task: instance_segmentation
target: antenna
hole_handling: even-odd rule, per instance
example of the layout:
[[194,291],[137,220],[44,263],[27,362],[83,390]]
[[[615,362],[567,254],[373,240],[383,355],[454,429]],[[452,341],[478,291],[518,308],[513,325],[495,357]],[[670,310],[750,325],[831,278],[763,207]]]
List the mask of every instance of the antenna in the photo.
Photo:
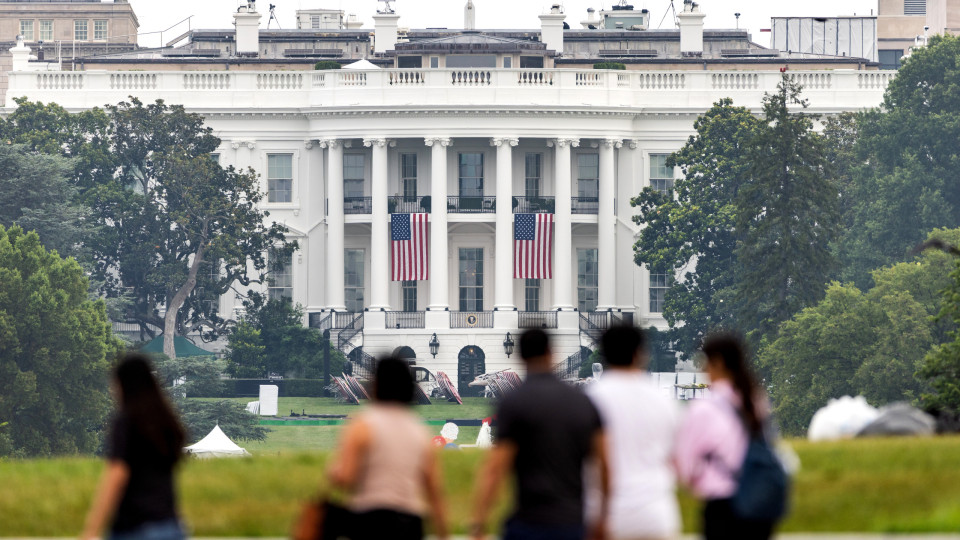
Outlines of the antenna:
[[675,27],[677,23],[676,9],[675,11],[674,0],[670,0],[670,4],[666,11],[657,28],[660,29],[662,25],[668,14],[673,13],[674,25]]
[[269,4],[269,15],[267,29],[269,29],[271,21],[276,21],[278,29],[282,29],[278,20],[275,14],[275,4]]
[[390,13],[390,14],[394,13],[394,10],[390,4],[391,2],[396,0],[377,0],[385,4],[383,9],[382,10],[378,10],[378,13]]

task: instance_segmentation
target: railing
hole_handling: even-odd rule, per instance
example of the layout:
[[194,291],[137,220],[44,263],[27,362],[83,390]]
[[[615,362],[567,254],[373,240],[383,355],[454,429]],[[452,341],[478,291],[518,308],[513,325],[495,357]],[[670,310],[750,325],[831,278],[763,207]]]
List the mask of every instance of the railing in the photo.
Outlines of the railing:
[[449,213],[495,213],[496,209],[496,196],[449,196],[447,208]]
[[333,318],[327,313],[319,312],[308,313],[308,327],[323,331],[332,329]]
[[583,361],[582,349],[572,354],[565,359],[554,366],[554,372],[557,377],[563,380],[565,379],[578,378],[581,365]]
[[513,213],[555,213],[555,201],[554,197],[513,197]]
[[574,197],[571,199],[572,203],[571,213],[575,214],[599,214],[599,199],[596,197]]
[[344,197],[344,214],[372,214],[372,197]]
[[344,352],[355,337],[363,331],[364,323],[363,314],[355,314],[351,313],[347,315],[354,316],[350,323],[348,324],[339,331],[337,335],[337,348]]
[[536,328],[543,329],[553,329],[558,328],[558,316],[557,312],[545,312],[541,311],[533,312],[526,312],[522,311],[518,313],[519,317],[519,322],[518,327],[521,329],[532,329]]
[[595,343],[599,343],[604,331],[610,327],[610,312],[582,312],[580,315],[579,326],[580,331]]
[[431,196],[390,196],[388,199],[388,209],[389,213],[429,213],[431,210]]
[[346,329],[352,329],[363,330],[363,317],[362,313],[346,312],[337,312],[333,314],[332,328],[341,330]]
[[477,312],[450,312],[450,327],[455,329],[472,328],[493,328],[494,320],[493,312],[485,311]]
[[345,353],[345,354],[350,363],[352,374],[355,377],[363,379],[372,380],[376,369],[376,358],[363,351],[362,347],[356,347]]
[[393,328],[398,329],[421,329],[425,328],[425,312],[418,312],[387,311],[386,314],[386,328],[389,329]]

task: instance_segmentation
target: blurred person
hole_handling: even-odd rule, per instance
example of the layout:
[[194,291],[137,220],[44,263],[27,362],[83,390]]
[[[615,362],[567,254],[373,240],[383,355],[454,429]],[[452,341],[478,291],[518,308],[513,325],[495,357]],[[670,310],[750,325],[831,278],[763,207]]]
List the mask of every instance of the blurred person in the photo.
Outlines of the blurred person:
[[760,391],[749,367],[744,342],[734,334],[718,334],[706,337],[701,350],[706,359],[705,369],[711,381],[709,398],[693,401],[678,431],[675,455],[675,462],[679,478],[705,503],[702,516],[704,537],[708,540],[722,539],[763,540],[771,537],[776,520],[762,519],[746,519],[736,511],[732,503],[739,487],[739,481],[751,438],[763,437],[769,409],[766,399]]
[[419,416],[412,411],[415,383],[406,360],[391,357],[378,361],[374,381],[373,403],[345,428],[336,460],[328,473],[332,484],[349,491],[351,495],[348,507],[354,515],[348,528],[352,532],[346,536],[354,540],[394,539],[399,540],[422,539],[424,534],[423,517],[429,508],[433,518],[435,533],[438,538],[447,538],[445,510],[442,494],[437,449],[432,443],[430,435]]
[[[586,392],[599,411],[605,429],[610,473],[610,496],[607,530],[608,537],[617,540],[648,540],[677,538],[681,531],[681,519],[675,492],[676,481],[671,460],[680,417],[677,401],[663,394],[646,371],[649,360],[644,333],[634,326],[615,326],[605,332],[601,340],[601,351],[606,367],[598,382],[587,387]],[[592,520],[599,504],[599,490],[594,480],[588,490],[588,522]]]
[[111,425],[107,443],[107,464],[81,536],[83,540],[98,538],[109,521],[109,538],[113,540],[180,540],[186,537],[178,517],[173,475],[175,466],[182,458],[185,434],[172,408],[163,395],[148,360],[141,355],[128,355],[118,364],[113,373],[112,390],[120,408]]
[[469,533],[476,539],[484,538],[486,523],[501,481],[512,471],[516,481],[514,512],[505,525],[503,540],[583,540],[586,536],[583,514],[583,477],[585,461],[593,455],[599,464],[601,490],[597,522],[590,534],[592,538],[604,538],[608,480],[604,437],[600,415],[584,393],[562,382],[552,372],[552,356],[548,335],[541,330],[528,330],[519,339],[519,350],[527,369],[527,377],[521,386],[504,397],[497,409],[496,443],[478,474],[475,510]]

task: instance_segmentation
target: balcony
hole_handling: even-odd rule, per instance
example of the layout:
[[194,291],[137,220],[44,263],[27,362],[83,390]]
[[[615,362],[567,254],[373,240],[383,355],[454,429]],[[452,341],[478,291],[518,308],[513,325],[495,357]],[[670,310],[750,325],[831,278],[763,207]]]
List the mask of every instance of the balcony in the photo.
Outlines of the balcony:
[[450,312],[450,329],[481,328],[494,328],[494,313],[491,311],[482,311],[480,312]]
[[558,328],[558,314],[554,311],[545,311],[526,312],[522,311],[518,313],[519,317],[518,327],[521,329],[554,329]]
[[513,213],[555,213],[555,201],[554,197],[513,197]]
[[420,312],[389,311],[384,314],[386,315],[385,324],[387,329],[421,329],[425,328],[425,312]]
[[372,214],[372,197],[344,197],[344,214]]
[[388,209],[389,213],[431,213],[431,196],[390,196],[388,199]]
[[591,214],[596,215],[599,211],[599,199],[596,197],[574,197],[570,200],[572,201],[572,206],[571,210],[572,214]]
[[496,196],[449,196],[447,208],[449,213],[496,213]]

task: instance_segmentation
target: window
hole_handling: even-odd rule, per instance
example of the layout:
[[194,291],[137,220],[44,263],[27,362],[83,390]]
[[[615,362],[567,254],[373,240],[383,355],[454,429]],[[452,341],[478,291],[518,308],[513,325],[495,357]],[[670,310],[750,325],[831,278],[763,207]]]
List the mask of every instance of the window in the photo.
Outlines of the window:
[[926,15],[926,4],[927,0],[904,0],[904,15]]
[[201,299],[208,313],[216,315],[219,311],[219,297],[215,294],[216,286],[220,279],[221,260],[215,259],[202,264],[198,281],[198,285],[195,290],[197,297]]
[[507,69],[511,69],[512,67],[512,60],[513,58],[509,56],[505,56],[504,58],[503,56],[503,68]]
[[903,55],[903,49],[899,50],[879,50],[879,57],[880,69],[891,70],[899,69]]
[[598,250],[594,248],[588,249],[577,249],[578,273],[578,309],[582,312],[586,312],[595,311],[598,303]]
[[364,250],[360,249],[346,249],[344,258],[345,264],[344,276],[345,294],[345,305],[348,312],[358,313],[363,311],[364,305]]
[[292,283],[292,262],[290,257],[282,258],[277,253],[273,253],[267,258],[270,263],[268,285],[268,299],[275,300],[283,299],[292,301],[293,284]]
[[666,193],[674,187],[674,170],[665,164],[669,154],[650,154],[650,184],[653,189],[662,193]]
[[536,69],[544,67],[544,61],[543,57],[535,56],[520,56],[520,69]]
[[220,157],[221,157],[219,153],[210,153],[209,155],[212,161],[216,162],[214,163],[220,164]]
[[84,20],[74,20],[74,40],[81,41],[86,41],[88,38],[88,21]]
[[397,67],[400,68],[414,69],[418,69],[422,67],[422,56],[399,56],[397,62]]
[[529,312],[540,311],[540,279],[525,279],[524,290],[525,310]]
[[653,273],[650,276],[650,286],[649,290],[650,302],[650,313],[661,313],[663,310],[665,294],[671,284],[667,274]]
[[19,33],[23,36],[24,41],[35,41],[34,28],[34,20],[20,20],[20,29]]
[[527,153],[525,157],[525,196],[529,198],[536,198],[541,196],[540,190],[542,174],[542,154],[536,153]]
[[311,29],[320,29],[321,25],[320,24],[321,19],[319,15],[311,15]]
[[108,32],[107,28],[108,22],[107,20],[94,20],[94,40],[107,40]]
[[401,181],[402,193],[405,198],[409,197],[414,198],[417,196],[417,154],[406,154],[401,154]]
[[439,68],[439,57],[435,56],[431,57],[430,58],[430,68],[436,69]]
[[447,55],[445,58],[446,67],[451,68],[497,68],[497,55],[478,55]]
[[40,20],[39,23],[39,39],[45,41],[51,41],[54,39],[53,30],[53,20]]
[[598,192],[599,167],[599,155],[595,153],[586,153],[582,154],[578,154],[578,197],[583,198],[597,199],[599,195]]
[[402,301],[403,311],[410,312],[418,311],[417,294],[417,281],[402,281]]
[[268,202],[275,203],[288,203],[292,201],[293,166],[292,168],[293,156],[290,154],[268,154]]
[[459,248],[459,311],[483,311],[483,248]]
[[459,195],[462,197],[479,197],[483,195],[483,153],[459,153]]
[[363,183],[364,185],[364,156],[361,154],[345,154],[343,157],[344,198],[356,198],[364,196]]

